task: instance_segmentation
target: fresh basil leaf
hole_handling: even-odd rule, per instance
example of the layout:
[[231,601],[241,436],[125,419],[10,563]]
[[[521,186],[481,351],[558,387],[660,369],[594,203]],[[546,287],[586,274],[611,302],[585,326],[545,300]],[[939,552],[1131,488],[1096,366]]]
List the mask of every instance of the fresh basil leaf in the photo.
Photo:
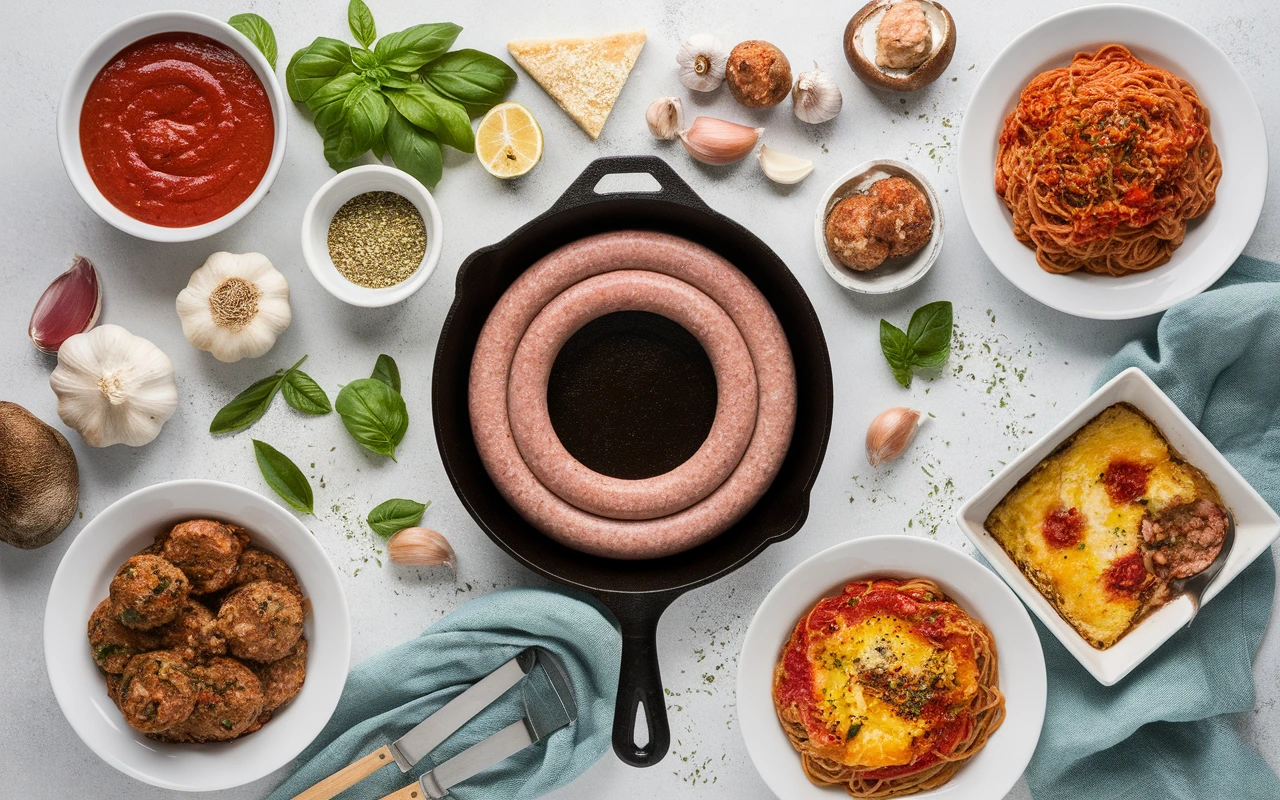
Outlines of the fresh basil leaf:
[[911,381],[913,361],[913,353],[906,333],[891,324],[882,318],[880,324],[880,340],[882,351],[897,381],[905,387],[909,387]]
[[266,58],[272,70],[275,70],[278,53],[277,42],[273,29],[265,19],[256,13],[243,13],[232,16],[227,22],[252,42],[262,53]]
[[915,357],[913,362],[918,366],[929,368],[939,366],[946,361],[950,351],[952,332],[952,303],[945,301],[939,301],[924,305],[915,311],[911,318],[906,335]]
[[349,27],[355,39],[366,48],[370,47],[377,37],[374,19],[371,11],[363,0],[350,0],[348,8],[348,19]]
[[[291,92],[291,96],[298,102],[308,102],[315,92],[340,76],[354,69],[350,46],[339,40],[320,37],[291,60],[292,82],[295,91]],[[290,77],[287,72],[286,81],[290,83]]]
[[220,434],[233,433],[249,427],[264,415],[282,384],[306,359],[305,355],[288,370],[280,370],[268,377],[257,381],[239,394],[217,412],[209,428],[211,434]]
[[352,60],[355,67],[359,70],[366,71],[372,70],[379,67],[376,56],[369,50],[361,48],[352,50]]
[[340,153],[350,152],[352,148],[350,134],[345,127],[341,127],[337,130],[325,135],[324,142],[324,155],[329,167],[338,173],[358,165],[355,160],[341,157]]
[[377,41],[374,50],[381,64],[393,70],[407,74],[415,71],[447,52],[461,31],[461,27],[451,23],[417,25],[401,31],[385,35]]
[[267,443],[252,439],[256,459],[263,477],[271,488],[288,504],[299,511],[314,515],[313,507],[314,501],[312,489],[306,477],[292,460]]
[[343,387],[336,398],[335,407],[348,431],[359,444],[372,452],[390,457],[395,461],[395,447],[402,441],[408,426],[408,414],[406,405],[400,394],[382,381],[372,378],[355,380]]
[[415,126],[393,107],[386,131],[387,149],[397,167],[411,175],[428,187],[434,187],[442,177],[443,163],[443,156],[440,144],[434,135]]
[[374,532],[384,537],[388,537],[405,528],[417,526],[430,503],[422,504],[411,500],[396,498],[384,502],[375,507],[367,516],[367,522]]
[[313,120],[318,131],[327,139],[331,132],[339,132],[345,128],[346,122],[345,106],[348,95],[359,86],[369,86],[358,74],[348,72],[340,75],[323,85],[312,94],[306,102],[313,115]]
[[434,133],[441,143],[465,152],[474,152],[474,136],[466,110],[454,101],[446,99],[422,84],[415,84],[404,90],[387,90],[387,94],[398,111],[415,126]]
[[[379,162],[383,161],[386,155],[387,148],[386,141],[387,131],[384,129],[383,133],[375,142],[371,148],[374,156]],[[393,110],[390,113],[393,117],[396,112]]]
[[385,383],[397,392],[401,392],[401,380],[398,366],[392,357],[385,354],[379,354],[371,377]]
[[350,91],[344,101],[344,122],[350,134],[349,144],[344,138],[337,155],[345,160],[351,160],[370,150],[377,138],[381,136],[388,120],[388,104],[377,87],[366,79],[361,79]]
[[423,78],[429,86],[441,95],[464,105],[470,111],[480,113],[501,102],[516,81],[517,75],[506,63],[491,55],[472,49],[460,49],[446,54],[427,65],[422,72]]
[[366,74],[379,81],[380,85],[385,88],[398,89],[405,89],[414,84],[414,81],[410,78],[400,74],[391,72],[382,66]]
[[282,394],[287,404],[299,411],[313,415],[324,415],[329,413],[332,409],[326,393],[310,376],[299,370],[294,370],[288,373],[282,385]]

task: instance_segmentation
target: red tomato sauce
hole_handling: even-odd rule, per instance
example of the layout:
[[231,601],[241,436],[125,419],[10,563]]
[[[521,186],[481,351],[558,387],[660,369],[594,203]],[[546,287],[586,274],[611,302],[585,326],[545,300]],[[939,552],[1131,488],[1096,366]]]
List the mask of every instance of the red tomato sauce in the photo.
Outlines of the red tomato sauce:
[[1146,494],[1150,468],[1130,461],[1117,459],[1110,462],[1102,477],[1107,492],[1113,503],[1120,504],[1134,501]]
[[1081,541],[1085,523],[1085,517],[1073,506],[1069,509],[1058,508],[1048,514],[1042,524],[1042,532],[1046,541],[1050,546],[1058,548],[1073,547]]
[[271,159],[274,142],[274,123],[269,96],[252,67],[230,47],[204,36],[187,33],[166,33],[137,41],[113,57],[90,84],[80,115],[80,142],[87,169],[99,191],[117,208],[141,222],[167,227],[190,227],[216,220],[239,206],[259,186]]

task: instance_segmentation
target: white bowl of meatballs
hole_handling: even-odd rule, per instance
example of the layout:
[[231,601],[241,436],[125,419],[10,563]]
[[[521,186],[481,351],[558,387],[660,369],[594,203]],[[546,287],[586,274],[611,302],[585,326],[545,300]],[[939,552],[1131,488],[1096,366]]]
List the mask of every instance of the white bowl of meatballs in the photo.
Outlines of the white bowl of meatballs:
[[90,521],[66,552],[52,583],[45,618],[45,656],[52,689],[65,717],[86,745],[112,766],[141,781],[173,791],[215,791],[249,783],[287,764],[318,735],[333,713],[346,680],[350,656],[350,617],[336,569],[312,534],[297,518],[265,497],[228,483],[183,479],[156,485],[125,496]]
[[934,264],[941,249],[944,228],[941,207],[935,192],[923,175],[904,162],[882,159],[867,162],[841,176],[825,192],[819,204],[814,227],[815,242],[819,258],[830,277],[845,290],[861,294],[884,294],[904,289],[921,279]]

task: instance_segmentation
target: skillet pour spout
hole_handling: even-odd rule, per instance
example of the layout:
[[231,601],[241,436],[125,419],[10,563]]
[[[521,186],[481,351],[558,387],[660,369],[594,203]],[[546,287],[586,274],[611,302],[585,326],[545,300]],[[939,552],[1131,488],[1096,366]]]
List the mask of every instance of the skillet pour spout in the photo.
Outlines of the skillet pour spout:
[[[509,555],[539,575],[593,595],[615,615],[624,639],[613,734],[613,747],[620,760],[639,768],[661,762],[669,747],[670,733],[658,661],[657,626],[663,611],[685,592],[723,577],[751,560],[770,544],[796,534],[808,515],[810,493],[827,448],[833,409],[832,373],[824,335],[811,303],[794,275],[772,250],[747,229],[710,208],[664,161],[654,156],[606,157],[591,162],[549,210],[502,241],[471,254],[458,270],[456,295],[437,343],[432,386],[433,423],[444,468],[461,501],[483,531]],[[679,236],[715,251],[737,267],[758,288],[776,312],[796,362],[797,408],[795,431],[778,476],[757,504],[724,533],[690,550],[664,558],[630,561],[601,558],[567,548],[536,530],[508,505],[485,471],[472,436],[468,405],[469,362],[488,314],[508,287],[540,258],[562,246],[590,235],[619,230],[651,230]],[[646,173],[659,183],[659,191],[599,194],[595,187],[608,175]],[[647,736],[636,737],[635,727],[642,708]]]

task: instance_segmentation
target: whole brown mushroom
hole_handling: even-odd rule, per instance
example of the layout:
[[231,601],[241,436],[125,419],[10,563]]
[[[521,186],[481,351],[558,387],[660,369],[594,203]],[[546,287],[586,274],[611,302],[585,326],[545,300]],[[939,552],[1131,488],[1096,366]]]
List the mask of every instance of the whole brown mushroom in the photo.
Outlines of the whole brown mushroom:
[[792,74],[788,60],[776,46],[761,40],[747,40],[736,45],[730,52],[726,67],[726,79],[731,93],[738,102],[748,107],[761,108],[774,106],[786,98],[792,88]]
[[950,12],[936,0],[871,0],[854,15],[844,30],[843,43],[847,61],[859,78],[873,88],[907,93],[923,88],[941,76],[951,61],[956,46],[956,29]]
[[71,523],[78,505],[78,468],[73,450],[63,435],[20,406],[10,402],[0,402],[0,541],[22,549],[36,549],[51,542]]

